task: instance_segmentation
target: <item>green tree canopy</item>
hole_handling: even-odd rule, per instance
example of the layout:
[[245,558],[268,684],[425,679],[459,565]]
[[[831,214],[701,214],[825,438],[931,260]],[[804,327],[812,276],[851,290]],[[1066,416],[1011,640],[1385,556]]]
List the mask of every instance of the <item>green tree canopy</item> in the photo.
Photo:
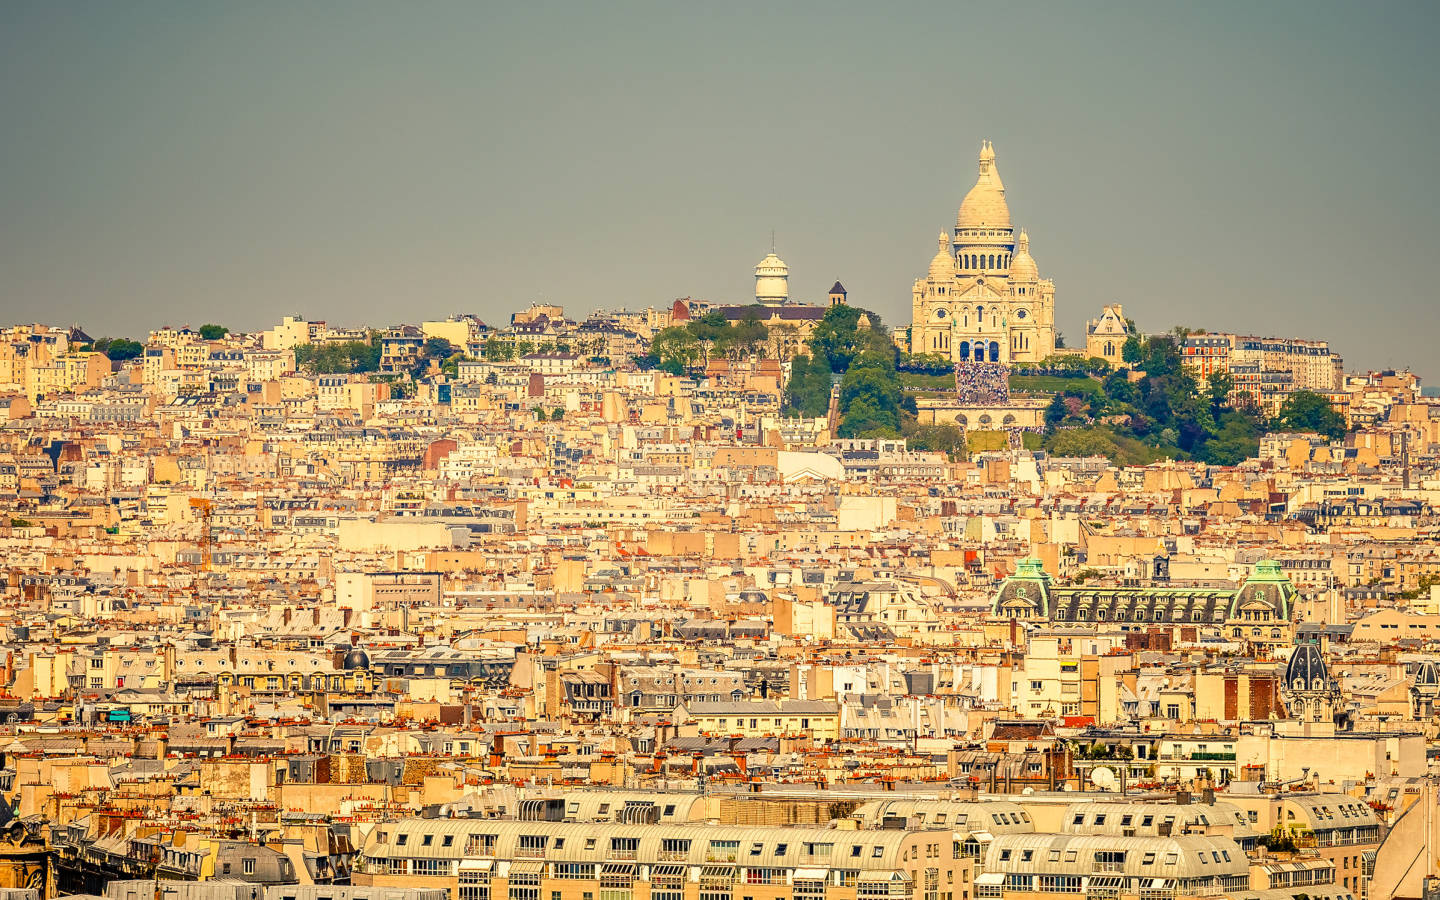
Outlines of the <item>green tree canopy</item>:
[[200,337],[204,340],[209,341],[220,340],[229,334],[229,330],[226,326],[215,324],[203,324],[199,330]]
[[96,340],[92,346],[93,350],[104,353],[111,361],[124,361],[134,359],[140,356],[144,350],[144,345],[139,342],[121,337],[103,337]]
[[660,331],[652,342],[651,351],[660,361],[662,368],[677,369],[676,374],[697,364],[702,354],[700,342],[688,326],[673,326]]
[[893,355],[868,349],[855,358],[842,379],[840,387],[840,402],[841,418],[839,433],[841,437],[898,437],[900,433],[900,410],[902,393],[893,363]]
[[[820,322],[810,336],[809,343],[812,354],[825,359],[833,372],[845,372],[856,356],[868,349],[880,353],[889,353],[892,359],[892,369],[896,350],[886,334],[878,315],[846,304],[838,304],[827,309]],[[862,315],[868,318],[871,326],[867,329],[858,327]]]
[[1046,449],[1054,455],[1079,457],[1090,456],[1103,456],[1114,458],[1119,455],[1120,449],[1114,440],[1102,430],[1096,429],[1078,428],[1058,431],[1048,440]]
[[785,396],[785,410],[792,415],[813,418],[825,415],[828,411],[831,393],[831,372],[825,361],[806,354],[800,354],[793,359]]
[[1127,338],[1122,347],[1121,357],[1124,362],[1131,365],[1137,364],[1141,361],[1143,354],[1143,350],[1141,342],[1137,334],[1132,333]]
[[1344,435],[1346,431],[1344,419],[1323,395],[1303,390],[1292,393],[1281,406],[1277,420],[1281,428],[1289,430],[1316,432],[1330,439],[1336,439]]
[[297,367],[313,374],[346,374],[378,371],[381,354],[381,342],[379,334],[373,332],[369,341],[332,342],[317,345],[309,344],[299,346],[294,349]]

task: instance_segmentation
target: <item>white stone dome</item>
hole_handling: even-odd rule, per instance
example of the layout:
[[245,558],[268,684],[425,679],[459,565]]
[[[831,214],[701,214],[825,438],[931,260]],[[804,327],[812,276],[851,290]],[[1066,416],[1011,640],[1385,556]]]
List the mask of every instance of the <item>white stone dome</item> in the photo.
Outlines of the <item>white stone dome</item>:
[[955,272],[955,261],[952,255],[948,236],[942,231],[939,236],[939,249],[930,264],[929,275],[932,280],[942,280],[952,278]]
[[772,251],[755,266],[755,296],[758,303],[771,305],[784,303],[788,298],[788,266]]
[[755,277],[788,277],[788,266],[772,251],[755,266]]
[[957,217],[957,226],[960,230],[985,229],[1009,229],[1011,225],[1010,214],[1005,197],[1005,190],[997,169],[992,145],[988,141],[983,143],[979,159],[979,176],[976,183],[962,201]]
[[1029,252],[1029,242],[1028,235],[1022,230],[1018,240],[1016,249],[1010,261],[1009,278],[1010,282],[1034,282],[1039,280],[1038,266]]

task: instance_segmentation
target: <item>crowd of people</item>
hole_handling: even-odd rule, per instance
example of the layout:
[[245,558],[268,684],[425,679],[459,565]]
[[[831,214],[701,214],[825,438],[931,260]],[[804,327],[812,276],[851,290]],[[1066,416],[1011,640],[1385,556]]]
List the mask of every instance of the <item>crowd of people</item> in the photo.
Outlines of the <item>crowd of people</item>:
[[957,393],[961,402],[966,404],[997,405],[1009,402],[1009,367],[1005,364],[993,362],[961,362],[955,366],[956,385]]

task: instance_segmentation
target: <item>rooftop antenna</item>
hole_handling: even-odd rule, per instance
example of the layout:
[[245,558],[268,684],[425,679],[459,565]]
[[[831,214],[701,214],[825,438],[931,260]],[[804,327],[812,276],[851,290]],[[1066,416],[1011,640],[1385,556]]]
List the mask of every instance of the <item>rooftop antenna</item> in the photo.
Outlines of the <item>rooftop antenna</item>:
[[776,251],[775,231],[772,227],[772,247],[771,252],[773,255]]

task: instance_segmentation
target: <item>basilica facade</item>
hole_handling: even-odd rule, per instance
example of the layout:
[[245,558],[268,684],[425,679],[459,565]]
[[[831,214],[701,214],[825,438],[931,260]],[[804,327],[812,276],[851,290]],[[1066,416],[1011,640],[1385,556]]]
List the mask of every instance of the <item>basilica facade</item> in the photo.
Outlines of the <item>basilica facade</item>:
[[909,353],[940,355],[956,363],[977,362],[1007,363],[1040,361],[1055,351],[1054,282],[1041,279],[1025,232],[1015,233],[991,143],[982,143],[978,179],[961,204],[953,234],[941,233],[927,276],[914,282],[911,325],[908,336]]

